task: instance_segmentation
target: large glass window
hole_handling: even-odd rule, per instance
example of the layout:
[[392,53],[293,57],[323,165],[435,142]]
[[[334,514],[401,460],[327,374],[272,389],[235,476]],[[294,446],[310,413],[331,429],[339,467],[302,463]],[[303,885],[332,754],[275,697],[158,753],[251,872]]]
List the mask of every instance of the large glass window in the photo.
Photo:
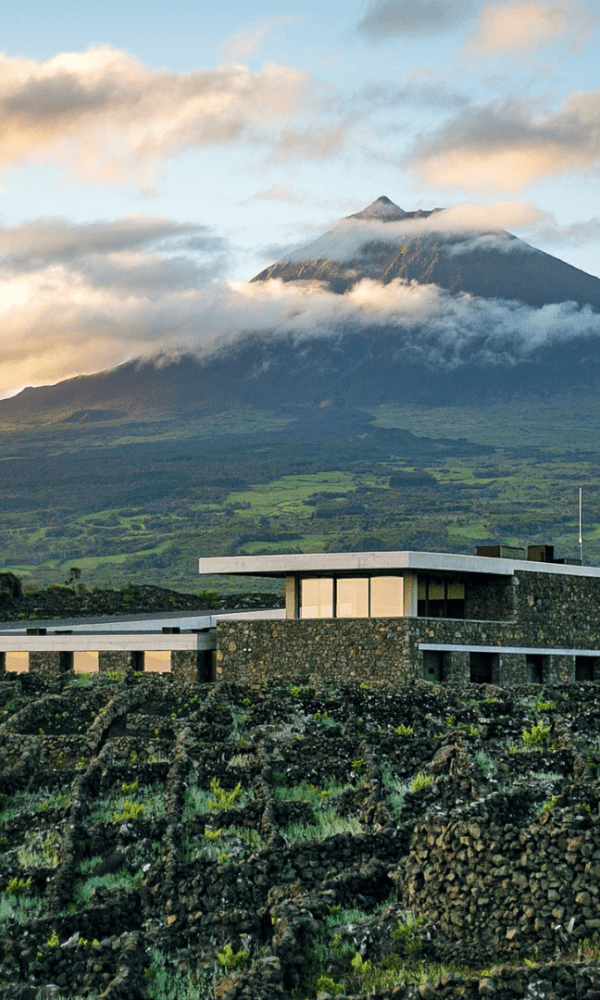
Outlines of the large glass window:
[[465,594],[464,583],[440,578],[419,578],[418,585],[418,613],[419,617],[444,618],[464,618],[464,606]]
[[301,597],[300,618],[333,618],[333,578],[309,578],[301,580]]
[[341,578],[336,581],[337,598],[336,605],[336,614],[338,618],[361,618],[369,616],[369,580],[365,578]]
[[370,581],[371,590],[370,605],[370,611],[371,617],[403,617],[403,612],[404,582],[402,577],[393,576],[391,577],[372,577]]

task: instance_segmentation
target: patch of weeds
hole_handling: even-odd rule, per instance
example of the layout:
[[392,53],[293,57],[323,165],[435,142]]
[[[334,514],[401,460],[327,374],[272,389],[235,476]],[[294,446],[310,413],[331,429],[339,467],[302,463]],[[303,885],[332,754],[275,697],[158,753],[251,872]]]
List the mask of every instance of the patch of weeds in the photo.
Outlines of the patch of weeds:
[[345,991],[343,984],[336,983],[331,976],[322,975],[317,979],[316,986],[317,991],[321,992],[325,992],[333,996],[337,996]]
[[404,737],[413,736],[413,727],[401,724],[395,728],[396,735]]
[[124,871],[116,873],[108,873],[103,875],[91,876],[80,882],[76,883],[73,893],[73,900],[76,905],[81,906],[89,906],[92,901],[92,892],[94,888],[101,888],[111,889],[119,887],[126,889],[133,889],[141,880],[139,876]]
[[491,757],[483,750],[480,750],[475,753],[475,759],[483,774],[487,778],[495,772],[495,766]]
[[209,799],[208,802],[209,809],[216,811],[224,810],[233,808],[238,800],[245,794],[240,782],[230,791],[228,791],[222,788],[218,779],[212,778],[210,784],[210,790],[215,797],[214,799]]
[[162,786],[139,786],[136,794],[138,801],[133,801],[125,796],[113,793],[97,803],[97,807],[90,815],[90,821],[111,822],[129,822],[137,819],[164,816],[165,812],[165,794]]
[[556,703],[550,700],[546,701],[539,700],[535,703],[534,710],[539,713],[548,712],[552,711],[556,709]]
[[521,737],[523,745],[530,749],[539,749],[543,747],[547,747],[550,742],[551,725],[544,727],[541,722],[537,724],[534,724],[530,730],[523,729]]
[[213,998],[216,976],[214,968],[206,969],[195,973],[181,971],[170,961],[169,957],[155,948],[149,948],[151,962],[144,974],[144,990],[149,1000],[208,1000]]
[[399,922],[397,927],[392,934],[392,939],[398,946],[399,952],[404,955],[413,957],[421,952],[422,948],[422,941],[416,936],[416,932],[425,922],[425,917],[421,915],[416,917],[410,913],[405,916],[404,921]]
[[224,969],[231,970],[236,970],[245,967],[249,960],[249,954],[244,950],[235,953],[231,945],[225,944],[223,952],[216,952],[217,961]]
[[538,815],[541,815],[547,811],[550,811],[554,809],[557,803],[557,795],[553,795],[544,803],[543,803],[538,812]]
[[25,833],[22,845],[18,848],[17,855],[19,863],[24,867],[44,866],[55,867],[59,864],[59,855],[64,837],[64,830],[55,829],[49,830],[32,830]]
[[27,894],[31,885],[31,876],[27,880],[17,877],[13,877],[7,885],[4,891],[8,896],[22,897]]
[[424,775],[418,772],[413,781],[411,790],[414,792],[418,792],[428,787],[432,784],[432,775]]
[[40,897],[26,895],[20,896],[4,892],[0,894],[0,924],[8,920],[14,920],[20,924],[35,918],[40,915],[44,905],[44,900]]

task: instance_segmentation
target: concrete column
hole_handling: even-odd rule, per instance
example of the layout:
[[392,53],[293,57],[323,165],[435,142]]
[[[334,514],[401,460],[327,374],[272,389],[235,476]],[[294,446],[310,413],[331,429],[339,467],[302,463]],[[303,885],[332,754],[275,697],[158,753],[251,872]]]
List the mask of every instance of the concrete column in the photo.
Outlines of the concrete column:
[[120,670],[123,675],[131,669],[131,653],[128,651],[100,651],[98,659],[98,669],[100,673],[107,673]]
[[445,679],[457,684],[465,684],[470,682],[470,662],[469,653],[464,651],[451,650],[446,652],[444,659],[444,667]]
[[418,579],[416,574],[408,573],[403,576],[403,613],[404,617],[417,617],[418,611]]
[[54,677],[61,676],[71,671],[73,666],[73,654],[68,652],[52,651],[31,651],[28,656],[29,664],[29,672]]
[[575,656],[563,655],[548,655],[548,682],[554,682],[559,683],[573,681],[575,680]]
[[299,578],[289,574],[285,579],[285,598],[286,618],[292,619],[299,618]]

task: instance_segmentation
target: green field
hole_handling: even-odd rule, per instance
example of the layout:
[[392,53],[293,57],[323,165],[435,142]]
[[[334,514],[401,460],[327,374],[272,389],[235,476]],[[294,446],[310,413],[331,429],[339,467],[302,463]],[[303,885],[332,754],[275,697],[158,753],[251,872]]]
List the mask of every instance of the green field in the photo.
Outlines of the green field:
[[16,571],[26,582],[44,585],[66,579],[71,565],[81,567],[86,586],[119,586],[128,581],[142,581],[190,591],[197,585],[197,557],[213,555],[406,548],[472,553],[478,543],[555,543],[558,555],[577,557],[577,489],[584,487],[584,552],[587,563],[600,561],[600,457],[595,443],[600,429],[600,406],[592,396],[551,406],[547,401],[475,410],[464,408],[412,409],[387,406],[361,414],[362,426],[352,435],[336,436],[334,428],[316,440],[306,440],[294,416],[246,407],[196,420],[115,421],[102,426],[75,426],[65,423],[0,430],[4,474],[0,479],[2,567]]

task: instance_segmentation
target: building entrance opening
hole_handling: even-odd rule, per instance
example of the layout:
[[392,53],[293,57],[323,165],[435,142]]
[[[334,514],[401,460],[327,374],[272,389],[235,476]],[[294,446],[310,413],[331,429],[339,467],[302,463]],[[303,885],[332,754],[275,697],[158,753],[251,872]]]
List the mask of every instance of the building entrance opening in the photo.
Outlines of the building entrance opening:
[[444,679],[444,652],[435,650],[423,650],[423,678],[428,681],[435,682],[442,682]]
[[594,668],[595,658],[590,656],[576,656],[575,669],[575,679],[578,681],[594,681]]
[[496,672],[495,668],[498,657],[498,654],[483,652],[470,652],[470,681],[473,683],[490,684],[495,682],[495,676]]
[[531,683],[540,684],[544,682],[544,659],[543,655],[533,654],[528,654],[526,657],[526,682]]

